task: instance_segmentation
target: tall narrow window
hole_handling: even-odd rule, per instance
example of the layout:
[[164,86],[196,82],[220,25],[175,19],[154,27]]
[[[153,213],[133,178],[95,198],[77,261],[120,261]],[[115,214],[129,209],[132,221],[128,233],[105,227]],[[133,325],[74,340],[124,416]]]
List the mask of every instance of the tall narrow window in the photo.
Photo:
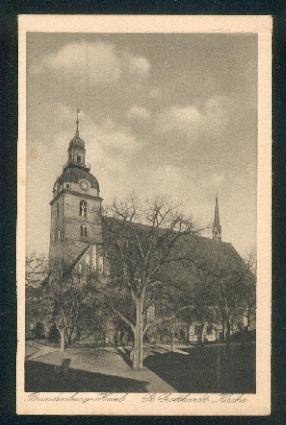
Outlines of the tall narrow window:
[[80,230],[80,236],[83,237],[87,237],[87,229],[85,225],[81,225]]
[[87,204],[85,200],[81,200],[83,201],[80,201],[79,208],[79,215],[83,217],[86,217],[87,213]]
[[58,240],[62,239],[61,238],[61,232],[59,229],[57,233]]
[[60,216],[59,215],[59,204],[57,201],[56,206],[56,217]]
[[99,258],[99,272],[103,273],[103,258],[101,255]]
[[77,155],[77,162],[80,163],[81,161],[81,156],[79,155]]

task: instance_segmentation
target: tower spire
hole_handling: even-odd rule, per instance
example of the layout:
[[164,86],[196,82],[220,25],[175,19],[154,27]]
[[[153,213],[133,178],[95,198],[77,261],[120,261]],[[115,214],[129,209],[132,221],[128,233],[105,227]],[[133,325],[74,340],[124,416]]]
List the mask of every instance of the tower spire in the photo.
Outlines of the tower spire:
[[78,126],[79,124],[79,120],[78,115],[80,111],[79,112],[79,108],[77,108],[76,114],[77,112],[76,125],[76,134],[75,132],[76,136],[79,136],[79,130]]
[[82,167],[86,168],[85,161],[85,144],[84,140],[81,139],[79,135],[79,119],[78,115],[80,111],[77,107],[76,124],[76,129],[74,137],[71,140],[69,144],[68,153],[68,161],[66,165],[65,166],[75,165],[78,167]]
[[215,211],[213,227],[212,234],[213,232],[213,239],[217,240],[221,240],[221,236],[222,230],[220,223],[219,212],[218,198],[216,195],[215,207]]

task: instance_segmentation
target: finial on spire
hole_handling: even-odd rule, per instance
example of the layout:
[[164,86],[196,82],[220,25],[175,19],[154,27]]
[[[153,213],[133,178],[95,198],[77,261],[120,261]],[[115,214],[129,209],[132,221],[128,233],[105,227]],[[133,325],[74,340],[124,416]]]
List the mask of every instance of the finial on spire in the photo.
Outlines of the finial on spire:
[[213,235],[213,239],[220,240],[221,240],[222,227],[221,227],[220,223],[219,212],[218,197],[216,194],[215,209],[215,213],[213,227],[213,231],[212,229]]
[[78,115],[80,111],[78,107],[77,109],[76,112],[77,113],[76,124],[76,136],[79,136],[79,131],[78,127],[79,123]]

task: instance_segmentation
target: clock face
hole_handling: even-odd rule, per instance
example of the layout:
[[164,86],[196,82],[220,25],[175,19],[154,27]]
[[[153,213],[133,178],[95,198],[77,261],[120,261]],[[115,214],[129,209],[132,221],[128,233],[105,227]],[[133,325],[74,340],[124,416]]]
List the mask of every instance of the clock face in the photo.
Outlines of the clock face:
[[89,186],[88,187],[88,182],[83,180],[83,181],[80,182],[80,187],[83,191],[87,191]]

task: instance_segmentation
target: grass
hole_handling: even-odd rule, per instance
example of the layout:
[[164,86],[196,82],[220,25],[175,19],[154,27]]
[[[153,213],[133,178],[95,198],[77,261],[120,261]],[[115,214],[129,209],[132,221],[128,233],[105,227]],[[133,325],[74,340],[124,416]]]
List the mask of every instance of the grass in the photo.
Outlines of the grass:
[[117,392],[147,392],[146,388],[147,382],[99,373],[85,371],[73,369],[64,370],[61,366],[56,366],[39,362],[27,361],[25,365],[25,373],[26,377],[25,382],[25,391],[32,392]]
[[231,344],[229,354],[227,354],[225,346],[209,346],[184,349],[190,355],[184,355],[179,353],[173,352],[157,354],[146,358],[144,364],[179,392],[193,392],[232,393],[255,393],[256,389],[255,380],[255,344],[246,344],[245,346]]
[[61,354],[59,351],[47,352],[33,360],[27,358],[25,365],[25,390],[33,392],[42,391],[60,391],[75,392],[79,391],[102,392],[169,392],[173,389],[178,392],[245,393],[255,393],[255,344],[249,343],[244,346],[240,344],[231,344],[229,354],[226,353],[225,346],[185,347],[178,352],[169,352],[157,346],[146,346],[144,363],[145,369],[139,372],[133,371],[130,367],[126,351],[113,348],[105,348],[82,349],[75,347]]

